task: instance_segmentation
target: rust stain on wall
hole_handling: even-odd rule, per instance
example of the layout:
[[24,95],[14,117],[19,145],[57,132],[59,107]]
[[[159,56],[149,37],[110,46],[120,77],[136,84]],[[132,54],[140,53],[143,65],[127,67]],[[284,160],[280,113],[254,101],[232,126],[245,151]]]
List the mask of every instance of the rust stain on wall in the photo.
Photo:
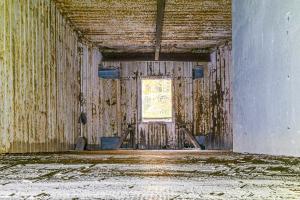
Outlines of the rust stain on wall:
[[[119,136],[126,131],[127,128],[130,124],[135,130],[135,148],[146,149],[161,149],[165,148],[174,149],[183,148],[190,144],[185,135],[179,132],[179,126],[184,125],[196,135],[206,135],[208,139],[208,148],[213,149],[232,149],[231,115],[230,66],[231,64],[230,46],[222,46],[212,53],[212,63],[180,62],[167,61],[163,62],[154,61],[122,62],[102,62],[103,67],[112,68],[120,68],[122,77],[118,80],[110,80],[100,79],[97,75],[93,75],[92,82],[87,82],[87,87],[90,92],[87,97],[88,101],[93,102],[94,107],[98,109],[97,114],[90,116],[90,122],[89,129],[85,134],[92,148],[99,148],[99,138],[103,136]],[[141,117],[141,79],[150,77],[155,78],[172,78],[173,82],[173,110],[174,122],[143,123]],[[192,80],[192,69],[201,64],[205,70],[203,79]],[[97,74],[98,66],[93,61],[91,73]],[[96,60],[100,62],[99,55]],[[111,104],[112,100],[117,103]],[[93,112],[88,109],[87,112]]]
[[72,148],[78,135],[77,117],[79,116],[79,103],[78,99],[79,91],[77,55],[77,35],[69,24],[67,20],[62,17],[52,0],[2,0],[0,3],[0,67],[0,113],[0,152],[43,152],[68,150]]
[[[176,62],[103,62],[104,68],[117,67],[121,69],[121,80],[107,80],[99,79],[97,72],[101,57],[98,47],[108,50],[152,51],[155,32],[155,17],[156,1],[119,1],[115,0],[109,1],[55,0],[1,0],[0,6],[0,43],[0,152],[27,152],[60,151],[72,149],[75,142],[79,135],[78,119],[80,112],[80,97],[83,97],[84,110],[87,114],[88,124],[83,127],[83,134],[91,145],[99,146],[99,137],[104,136],[120,136],[130,125],[134,127],[135,133],[134,140],[137,148],[183,148],[187,142],[185,136],[178,132],[179,127],[182,123],[196,135],[206,134],[209,144],[208,148],[232,149],[231,108],[231,84],[230,80],[231,54],[230,45],[219,46],[212,54],[212,63]],[[217,42],[230,37],[231,33],[230,0],[185,1],[181,0],[170,0],[166,6],[166,15],[162,46],[162,51],[193,51],[197,48],[205,48],[215,46]],[[149,124],[141,122],[140,105],[140,80],[144,77],[172,77],[174,94],[173,98],[174,122]],[[192,80],[192,68],[203,64],[205,71],[204,79]],[[79,39],[78,30],[87,37],[92,43]],[[80,73],[82,73],[82,85],[80,86]],[[79,46],[83,53],[77,51]],[[81,95],[80,87],[84,87]],[[76,30],[70,24],[76,25]]]
[[231,44],[227,44],[218,47],[211,55],[211,62],[205,70],[205,75],[204,79],[196,80],[194,82],[194,133],[197,135],[206,135],[208,142],[208,149],[232,149],[232,97],[231,74]]

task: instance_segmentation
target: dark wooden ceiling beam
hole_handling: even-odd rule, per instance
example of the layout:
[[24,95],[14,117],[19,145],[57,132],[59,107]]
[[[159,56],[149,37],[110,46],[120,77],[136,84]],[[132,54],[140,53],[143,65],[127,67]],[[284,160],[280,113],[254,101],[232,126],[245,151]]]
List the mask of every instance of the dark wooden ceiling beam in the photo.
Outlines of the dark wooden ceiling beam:
[[[103,52],[102,55],[103,56],[102,61],[152,61],[156,60],[155,57],[154,53],[138,53],[118,52],[120,53],[114,52]],[[189,61],[206,62],[210,62],[210,54],[208,53],[160,53],[159,60],[160,61]]]
[[165,1],[167,0],[157,0],[157,9],[156,22],[156,26],[155,47],[155,60],[159,60],[161,44],[161,40],[163,25],[164,17],[165,5]]

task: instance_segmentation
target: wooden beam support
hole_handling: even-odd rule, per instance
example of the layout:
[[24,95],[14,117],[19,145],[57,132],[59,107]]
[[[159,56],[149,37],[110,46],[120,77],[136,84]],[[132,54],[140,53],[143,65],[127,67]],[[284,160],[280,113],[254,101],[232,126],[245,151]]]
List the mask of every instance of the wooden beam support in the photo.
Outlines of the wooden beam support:
[[120,149],[122,145],[122,144],[127,137],[130,133],[129,131],[126,131],[125,134],[121,135],[123,136],[121,137],[119,142],[117,146],[117,149]]
[[184,127],[182,127],[181,126],[180,131],[183,131],[189,139],[191,143],[192,143],[195,148],[200,149],[201,149],[201,148],[198,142],[195,137],[192,133],[191,131]]
[[161,40],[163,25],[164,18],[165,4],[165,0],[157,0],[157,7],[156,24],[156,31],[155,42],[156,40],[155,47],[155,60],[159,60],[161,44]]
[[[124,132],[126,133],[123,133],[117,146],[118,149],[121,148],[122,144],[127,137],[129,135],[133,135],[134,133],[132,128],[131,125],[130,125],[126,131]],[[134,149],[134,145],[133,143],[133,147]]]
[[[102,55],[103,56],[102,61],[154,61],[155,57],[153,53],[131,53],[125,52],[121,53],[107,52],[108,53],[103,52]],[[206,62],[210,62],[210,54],[208,53],[160,53],[159,60],[160,61],[189,61]]]

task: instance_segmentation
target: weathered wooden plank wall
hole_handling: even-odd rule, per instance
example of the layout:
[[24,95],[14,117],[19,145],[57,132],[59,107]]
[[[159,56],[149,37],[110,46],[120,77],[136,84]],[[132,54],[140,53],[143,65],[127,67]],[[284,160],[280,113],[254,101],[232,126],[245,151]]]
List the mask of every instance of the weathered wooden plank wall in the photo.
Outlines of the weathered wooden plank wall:
[[[138,144],[138,148],[145,149],[151,149],[172,148],[170,149],[180,148],[184,142],[185,137],[180,135],[178,131],[177,123],[191,124],[192,120],[192,67],[197,63],[187,62],[148,62],[140,63],[123,63],[127,65],[122,65],[122,70],[127,67],[126,71],[130,71],[132,65],[137,65],[134,67],[137,71],[133,71],[136,75],[135,79],[136,85],[135,83],[136,92],[132,94],[133,88],[127,88],[127,92],[131,93],[132,102],[137,98],[137,106],[135,107],[137,115],[137,118],[134,123],[137,123],[136,142]],[[142,122],[141,113],[141,79],[150,77],[151,78],[172,78],[173,107],[173,114],[174,122]],[[124,79],[128,81],[133,81],[130,79]],[[130,112],[132,110],[126,110],[126,112]]]
[[102,96],[103,92],[101,92],[99,87],[100,85],[100,81],[98,77],[98,66],[101,60],[101,55],[97,48],[93,47],[90,43],[80,43],[79,46],[82,52],[80,61],[81,69],[81,74],[82,78],[81,83],[82,90],[81,99],[81,103],[83,108],[83,112],[86,113],[88,123],[85,125],[83,125],[82,135],[89,141],[97,141],[97,134],[93,131],[102,128],[102,123],[95,123],[95,116],[103,116],[99,114],[99,101],[101,101]]
[[231,44],[227,44],[219,47],[211,54],[211,59],[212,61],[209,66],[209,108],[210,130],[208,133],[208,148],[214,149],[218,148],[225,149],[232,149],[233,136],[232,135],[232,94],[231,73],[232,75],[231,66]]
[[79,105],[79,70],[77,58],[77,36],[68,23],[59,12],[54,3],[50,0],[0,0],[0,7],[0,114],[0,152],[43,152],[68,150],[72,148],[79,133],[78,127]]
[[[99,144],[99,138],[103,136],[120,136],[127,128],[129,124],[134,127],[136,132],[135,142],[139,148],[177,148],[178,144],[182,142],[175,132],[175,121],[181,121],[188,124],[192,124],[192,107],[192,71],[193,63],[189,62],[102,62],[103,66],[107,68],[121,68],[121,80],[116,80],[98,79],[97,74],[98,66],[93,64],[93,82],[87,82],[89,92],[86,93],[87,99],[92,99],[90,109],[87,103],[87,113],[93,113],[92,116],[88,115],[88,120],[91,124],[87,125],[88,129],[85,134],[90,144],[95,145]],[[164,77],[173,79],[174,105],[174,115],[176,119],[173,123],[143,123],[141,119],[140,107],[141,103],[139,98],[141,90],[140,84],[142,78],[148,78],[150,77]]]
[[231,72],[231,44],[227,44],[218,47],[211,55],[211,61],[205,69],[204,67],[204,78],[202,79],[194,80],[194,91],[193,89],[194,97],[194,135],[207,135],[207,149],[232,149],[232,99]]
[[[131,124],[135,130],[135,147],[151,149],[168,148],[182,148],[186,142],[185,137],[178,132],[178,124],[184,124],[196,135],[207,135],[209,149],[231,149],[232,145],[231,110],[231,84],[230,77],[231,55],[230,45],[220,46],[212,55],[212,62],[207,64],[188,62],[109,62],[103,63],[104,67],[117,67],[121,69],[121,80],[104,80],[98,78],[97,72],[101,57],[97,49],[89,44],[79,43],[78,38],[66,19],[60,14],[52,0],[2,0],[0,4],[0,37],[0,145],[0,152],[26,152],[59,151],[71,149],[79,135],[78,117],[80,113],[80,95],[82,100],[83,111],[87,113],[88,124],[83,127],[83,134],[94,149],[99,143],[99,137],[104,136],[120,136]],[[140,85],[141,79],[146,77],[167,77],[173,79],[173,97],[174,123],[141,123],[140,110]],[[204,79],[192,80],[192,68],[197,65],[204,65],[205,73]],[[82,85],[80,86],[80,73],[82,73]],[[79,93],[82,86],[82,94]]]
[[[155,62],[150,61],[144,62],[140,61],[136,62],[102,62],[103,67],[110,68],[119,68],[121,71],[121,80],[113,80],[101,79],[97,77],[98,65],[102,56],[95,55],[96,49],[92,55],[90,62],[91,69],[86,73],[90,76],[83,85],[89,91],[84,95],[87,100],[86,111],[88,114],[88,123],[84,135],[88,138],[89,148],[99,148],[99,138],[103,136],[119,136],[131,125],[135,130],[135,147],[140,149],[183,148],[185,143],[187,143],[185,136],[180,134],[178,130],[178,124],[184,124],[196,135],[207,135],[209,149],[232,149],[231,112],[231,93],[230,70],[231,61],[230,46],[222,46],[212,53],[212,63],[182,62]],[[174,122],[147,123],[143,123],[141,119],[141,101],[140,97],[141,89],[141,79],[150,77],[157,78],[172,78],[173,82],[173,102]],[[199,65],[204,66],[204,79],[192,80],[192,68]]]

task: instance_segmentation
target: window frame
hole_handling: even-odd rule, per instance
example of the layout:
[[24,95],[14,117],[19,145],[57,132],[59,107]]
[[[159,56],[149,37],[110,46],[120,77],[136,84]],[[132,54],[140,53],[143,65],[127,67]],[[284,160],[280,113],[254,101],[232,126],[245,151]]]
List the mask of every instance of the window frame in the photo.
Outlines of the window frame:
[[[140,104],[141,102],[140,109],[141,123],[173,123],[174,121],[174,108],[173,104],[174,100],[173,95],[174,91],[173,90],[173,79],[169,77],[163,77],[165,76],[159,77],[156,76],[152,77],[142,77],[140,83],[141,92],[140,95]],[[143,80],[168,80],[170,81],[171,89],[171,117],[169,118],[163,118],[159,119],[159,118],[148,119],[144,119],[143,114]]]

